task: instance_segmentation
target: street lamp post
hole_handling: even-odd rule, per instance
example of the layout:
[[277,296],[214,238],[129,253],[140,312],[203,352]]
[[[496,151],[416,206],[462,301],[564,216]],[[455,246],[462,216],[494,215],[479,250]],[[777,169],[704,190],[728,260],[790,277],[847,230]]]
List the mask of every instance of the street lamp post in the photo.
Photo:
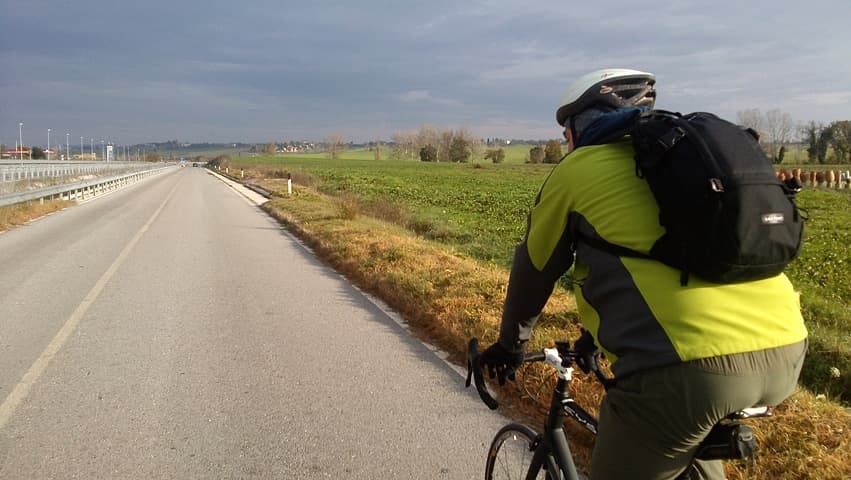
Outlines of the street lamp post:
[[47,157],[48,163],[50,160],[50,134],[51,130],[49,127],[47,130]]
[[93,160],[97,160],[96,159],[93,148],[93,138],[90,138],[90,147],[91,153]]
[[80,138],[80,160],[83,160],[84,150],[84,146],[83,141],[84,139],[82,135]]
[[23,124],[21,121],[19,124],[19,148],[18,146],[19,152],[19,158],[22,162],[23,158],[23,151],[22,132],[22,128]]
[[69,160],[70,162],[71,157],[69,143],[69,139],[70,133],[66,132],[66,152],[67,160]]

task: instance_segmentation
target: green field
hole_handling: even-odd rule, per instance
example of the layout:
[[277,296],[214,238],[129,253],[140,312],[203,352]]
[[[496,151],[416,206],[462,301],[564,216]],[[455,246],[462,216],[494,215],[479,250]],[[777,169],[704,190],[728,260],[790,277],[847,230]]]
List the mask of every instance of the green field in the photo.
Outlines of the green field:
[[489,164],[426,163],[410,161],[377,161],[350,158],[332,161],[320,156],[295,156],[267,158],[238,158],[230,160],[233,167],[266,164],[293,174],[296,179],[301,175],[307,174],[319,179],[318,190],[333,195],[354,195],[362,200],[366,209],[386,211],[391,208],[398,210],[392,216],[406,219],[409,227],[426,237],[448,243],[464,253],[480,260],[508,266],[514,247],[525,232],[525,218],[543,181],[553,165]]
[[[806,189],[798,195],[798,204],[804,209],[809,218],[806,224],[804,246],[800,258],[793,262],[786,273],[801,292],[803,310],[807,326],[811,334],[811,342],[807,368],[803,371],[803,383],[814,386],[816,391],[839,397],[847,404],[851,403],[851,267],[851,194],[849,190]],[[836,379],[832,373],[834,367],[840,371],[841,377]]]
[[[357,199],[362,213],[399,223],[422,236],[448,245],[457,251],[480,261],[508,268],[516,245],[524,234],[526,216],[542,183],[553,165],[531,165],[520,162],[463,164],[368,160],[363,152],[357,157],[348,152],[346,158],[332,161],[321,155],[265,158],[233,158],[231,168],[265,167],[266,175],[292,173],[296,183],[302,178],[323,193]],[[851,278],[849,250],[851,243],[851,190],[806,189],[798,195],[798,202],[808,215],[803,254],[789,268],[787,273],[801,293],[803,309],[811,335],[811,350],[802,380],[814,391],[840,398],[846,403],[851,401]],[[836,379],[834,367],[840,371],[841,377]]]

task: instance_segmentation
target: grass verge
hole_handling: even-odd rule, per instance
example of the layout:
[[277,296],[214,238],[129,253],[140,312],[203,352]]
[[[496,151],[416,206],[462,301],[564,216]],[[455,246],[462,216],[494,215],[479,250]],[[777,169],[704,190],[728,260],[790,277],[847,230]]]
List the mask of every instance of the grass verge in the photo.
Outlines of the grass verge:
[[2,207],[0,207],[0,232],[8,230],[15,226],[21,225],[27,222],[64,208],[75,203],[64,200],[49,200],[51,201],[37,202],[28,202]]

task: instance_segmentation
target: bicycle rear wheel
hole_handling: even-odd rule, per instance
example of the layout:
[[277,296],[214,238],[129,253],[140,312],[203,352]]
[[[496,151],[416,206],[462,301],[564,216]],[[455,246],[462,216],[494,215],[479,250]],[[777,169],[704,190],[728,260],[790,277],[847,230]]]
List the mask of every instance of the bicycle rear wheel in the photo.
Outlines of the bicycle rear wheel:
[[[495,436],[490,447],[487,458],[485,480],[521,480],[526,479],[533,460],[534,452],[538,444],[538,435],[530,428],[521,424],[509,424],[502,428]],[[539,465],[537,475],[532,478],[546,480],[550,478],[546,473],[545,469]]]

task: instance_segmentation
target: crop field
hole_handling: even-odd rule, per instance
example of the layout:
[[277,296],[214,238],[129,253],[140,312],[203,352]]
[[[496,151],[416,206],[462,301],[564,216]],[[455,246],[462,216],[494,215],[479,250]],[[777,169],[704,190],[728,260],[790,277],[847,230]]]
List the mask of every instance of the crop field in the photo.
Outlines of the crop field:
[[262,165],[270,169],[293,174],[296,179],[306,174],[318,179],[317,188],[324,193],[340,196],[356,196],[368,210],[396,210],[394,216],[403,218],[413,230],[426,237],[444,242],[479,260],[508,266],[515,247],[525,233],[525,220],[537,192],[553,165],[424,163],[418,162],[347,159],[332,161],[326,158],[299,157],[243,158],[230,160],[235,172],[241,166]]
[[806,189],[798,195],[798,204],[805,211],[809,218],[806,224],[803,250],[801,256],[789,266],[787,274],[801,293],[803,311],[807,326],[810,331],[810,351],[807,364],[802,376],[802,381],[813,388],[842,399],[846,404],[851,403],[851,248],[851,190]]

